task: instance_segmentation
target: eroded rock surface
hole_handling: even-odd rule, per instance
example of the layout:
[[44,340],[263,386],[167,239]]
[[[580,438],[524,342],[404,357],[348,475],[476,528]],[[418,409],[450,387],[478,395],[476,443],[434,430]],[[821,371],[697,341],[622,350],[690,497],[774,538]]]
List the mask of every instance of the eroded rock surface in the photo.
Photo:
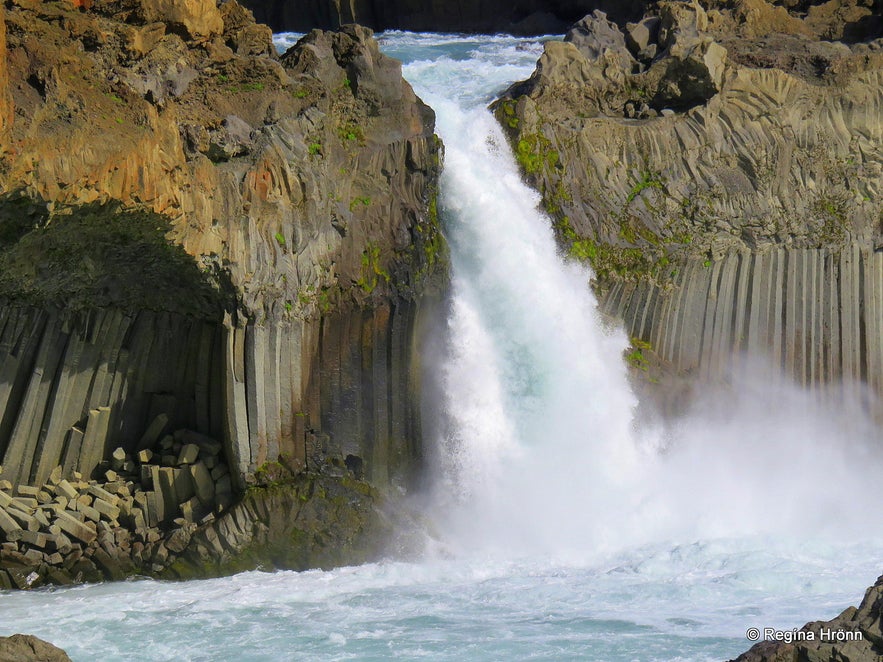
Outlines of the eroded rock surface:
[[163,415],[170,430],[190,429],[219,440],[235,498],[254,482],[257,471],[285,456],[293,470],[333,480],[344,478],[331,468],[347,459],[374,486],[407,489],[419,474],[421,455],[413,350],[422,298],[444,279],[445,246],[436,220],[435,199],[441,147],[433,133],[434,116],[401,77],[401,64],[380,54],[370,30],[351,25],[335,33],[312,32],[283,57],[276,54],[269,31],[236,2],[143,0],[49,1],[9,0],[0,7],[0,296],[0,460],[11,487],[44,485],[57,465],[65,479],[97,480],[115,448],[135,458],[144,430]]
[[883,260],[881,255],[883,100],[883,57],[878,40],[849,44],[817,40],[820,35],[883,34],[870,3],[839,3],[839,13],[812,6],[803,14],[764,2],[747,1],[729,4],[663,1],[643,20],[620,29],[599,12],[585,18],[560,42],[549,42],[531,79],[513,86],[493,108],[510,137],[526,177],[543,193],[543,201],[572,256],[592,262],[605,311],[625,321],[629,334],[678,372],[714,378],[727,373],[733,354],[747,349],[767,355],[805,385],[843,378],[863,380],[883,392],[883,348],[864,342],[883,326]]

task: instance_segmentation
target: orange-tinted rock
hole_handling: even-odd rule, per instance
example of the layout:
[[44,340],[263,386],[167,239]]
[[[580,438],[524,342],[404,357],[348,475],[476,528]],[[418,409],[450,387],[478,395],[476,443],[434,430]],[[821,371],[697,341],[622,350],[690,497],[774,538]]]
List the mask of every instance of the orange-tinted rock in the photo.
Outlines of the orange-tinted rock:
[[188,37],[195,40],[204,40],[222,32],[224,25],[215,0],[140,0],[141,10],[145,19],[150,22],[162,21],[177,29],[183,29]]
[[0,2],[0,159],[4,156],[8,148],[8,137],[13,119],[13,107],[8,88],[8,68],[6,46],[5,5]]

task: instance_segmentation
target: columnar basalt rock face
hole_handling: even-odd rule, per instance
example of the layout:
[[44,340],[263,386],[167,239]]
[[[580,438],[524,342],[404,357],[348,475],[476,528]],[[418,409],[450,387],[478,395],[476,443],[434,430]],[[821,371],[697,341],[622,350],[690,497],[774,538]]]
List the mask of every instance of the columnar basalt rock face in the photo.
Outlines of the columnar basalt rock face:
[[413,335],[421,314],[421,299],[444,278],[445,248],[434,209],[441,146],[433,133],[434,117],[401,77],[401,64],[381,55],[369,29],[351,25],[334,34],[313,32],[282,58],[276,54],[269,31],[236,2],[93,1],[5,2],[8,83],[0,89],[16,110],[0,170],[0,371],[0,448],[6,479],[15,484],[41,484],[57,465],[68,479],[77,471],[88,481],[116,447],[133,454],[150,422],[164,415],[171,429],[189,428],[221,440],[234,488],[242,491],[261,467],[284,457],[295,474],[364,476],[378,486],[410,486],[420,466]]
[[630,334],[678,371],[715,379],[727,373],[733,354],[746,350],[767,355],[802,384],[841,379],[865,380],[881,393],[880,370],[883,348],[870,340],[883,329],[881,240],[883,161],[883,54],[877,41],[847,45],[814,40],[823,27],[762,2],[752,5],[758,14],[780,16],[779,24],[760,21],[742,3],[734,10],[705,10],[699,3],[660,2],[654,15],[621,31],[600,13],[582,20],[561,43],[548,43],[532,78],[514,86],[493,108],[509,134],[526,177],[541,191],[560,238],[574,258],[592,262],[603,309],[624,321]]

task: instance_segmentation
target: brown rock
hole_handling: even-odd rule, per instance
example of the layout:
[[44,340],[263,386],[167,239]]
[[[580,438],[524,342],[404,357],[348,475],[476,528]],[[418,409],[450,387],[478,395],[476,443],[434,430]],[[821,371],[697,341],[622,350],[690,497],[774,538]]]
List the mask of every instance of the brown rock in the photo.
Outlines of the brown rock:
[[139,0],[142,12],[147,21],[164,23],[174,30],[183,30],[187,37],[194,40],[205,40],[222,32],[224,25],[215,0]]
[[4,157],[9,145],[9,136],[14,116],[12,99],[8,88],[9,86],[6,41],[5,5],[0,2],[0,158]]
[[125,30],[125,47],[132,56],[139,58],[144,56],[155,47],[165,34],[166,28],[165,23],[154,23],[143,26],[127,26]]
[[16,634],[9,637],[0,637],[0,662],[70,662],[68,655],[61,649],[45,641],[31,635]]

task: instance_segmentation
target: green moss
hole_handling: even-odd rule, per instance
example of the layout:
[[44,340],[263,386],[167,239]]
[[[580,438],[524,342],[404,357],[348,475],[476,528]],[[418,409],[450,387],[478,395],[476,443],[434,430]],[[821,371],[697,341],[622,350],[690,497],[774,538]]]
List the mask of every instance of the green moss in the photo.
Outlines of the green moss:
[[322,147],[321,143],[317,142],[309,143],[308,150],[310,155],[322,155]]
[[812,204],[811,209],[816,219],[816,236],[820,246],[842,245],[846,239],[849,225],[848,221],[851,203],[845,194],[839,197],[828,195],[821,196]]
[[348,121],[338,126],[337,132],[338,136],[342,142],[347,143],[352,142],[364,146],[365,140],[364,132],[361,126],[352,121]]
[[627,196],[627,204],[631,202],[646,189],[653,189],[664,190],[664,183],[659,173],[654,173],[650,171],[646,171],[641,174],[641,179],[636,183]]
[[517,129],[519,125],[519,120],[516,115],[515,106],[515,102],[512,100],[505,100],[501,102],[499,107],[502,113],[502,118],[511,129]]
[[[225,271],[200,268],[191,255],[165,237],[172,229],[167,217],[145,210],[124,209],[118,204],[91,204],[55,210],[53,215],[37,216],[39,225],[27,227],[11,223],[0,222],[0,297],[32,304],[53,304],[68,310],[80,310],[111,306],[132,310],[161,310],[214,319],[236,306],[236,293]],[[0,220],[27,208],[27,203],[7,197],[0,200]]]
[[349,205],[349,209],[351,212],[356,210],[360,206],[366,207],[370,206],[372,201],[370,196],[365,196],[361,197],[356,197],[351,201]]
[[379,278],[383,278],[385,282],[389,283],[391,279],[391,275],[383,268],[381,260],[381,250],[379,245],[370,241],[362,255],[361,260],[362,272],[360,277],[357,281],[357,285],[365,292],[369,294],[374,291],[379,283]]
[[540,133],[523,135],[518,141],[515,150],[516,159],[523,170],[529,174],[538,174],[543,170],[544,166],[553,167],[557,166],[559,161],[559,155],[557,151],[550,149],[551,141]]
[[647,372],[649,369],[649,363],[643,352],[652,350],[651,344],[633,336],[630,340],[630,346],[625,353],[625,359],[628,365],[632,367]]
[[274,236],[275,239],[279,246],[284,248],[286,244],[286,241],[284,235],[280,232],[276,232]]

